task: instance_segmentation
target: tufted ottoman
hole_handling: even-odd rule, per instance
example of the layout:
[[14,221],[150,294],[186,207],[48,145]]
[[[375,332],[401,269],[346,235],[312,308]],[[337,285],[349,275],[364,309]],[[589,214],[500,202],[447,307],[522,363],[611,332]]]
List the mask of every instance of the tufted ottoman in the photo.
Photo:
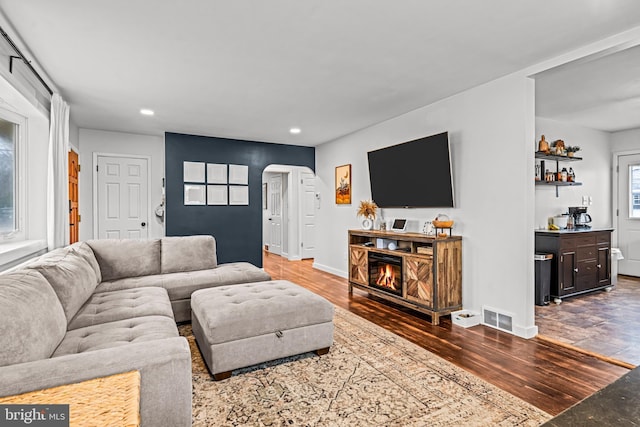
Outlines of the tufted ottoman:
[[199,290],[191,295],[192,321],[192,329],[205,361],[216,381],[230,377],[233,370],[284,357],[314,351],[319,355],[326,354],[333,342],[333,320],[334,306],[324,298],[288,281],[276,280],[219,287]]

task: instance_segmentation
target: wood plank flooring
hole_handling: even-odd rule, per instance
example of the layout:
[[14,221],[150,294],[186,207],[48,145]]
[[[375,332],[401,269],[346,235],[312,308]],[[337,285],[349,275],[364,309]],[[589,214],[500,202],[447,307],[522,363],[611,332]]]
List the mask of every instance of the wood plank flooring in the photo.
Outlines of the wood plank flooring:
[[312,268],[312,260],[292,261],[264,252],[264,268],[273,278],[289,280],[325,297],[334,304],[381,326],[405,338],[481,378],[553,415],[558,413],[614,381],[629,370],[553,343],[535,338],[527,340],[483,326],[477,326],[467,329],[452,325],[449,317],[442,318],[439,326],[431,325],[429,316],[421,314],[373,297],[362,291],[354,290],[353,295],[348,294],[347,280]]
[[632,365],[640,365],[640,279],[627,276],[619,276],[618,282],[611,292],[598,291],[564,299],[560,305],[536,306],[536,324],[539,328],[539,334],[575,347]]

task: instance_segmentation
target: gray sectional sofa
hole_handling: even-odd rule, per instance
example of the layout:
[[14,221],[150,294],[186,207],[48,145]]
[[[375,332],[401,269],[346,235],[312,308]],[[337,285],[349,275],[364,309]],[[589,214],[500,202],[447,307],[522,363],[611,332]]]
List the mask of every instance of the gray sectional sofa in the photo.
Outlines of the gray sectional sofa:
[[261,269],[247,263],[217,264],[215,239],[210,236],[189,236],[147,240],[95,240],[79,243],[50,252],[9,273],[0,274],[0,396],[8,396],[138,369],[141,376],[141,420],[143,426],[191,426],[191,355],[186,339],[179,336],[176,323],[190,319],[190,296],[195,290],[224,285],[270,280],[270,276]]

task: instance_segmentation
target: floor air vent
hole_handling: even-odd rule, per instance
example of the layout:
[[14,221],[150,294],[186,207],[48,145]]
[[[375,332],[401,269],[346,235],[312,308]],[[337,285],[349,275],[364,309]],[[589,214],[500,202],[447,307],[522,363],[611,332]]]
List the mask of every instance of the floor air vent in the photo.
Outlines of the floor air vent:
[[513,331],[513,316],[510,314],[504,313],[489,307],[483,306],[483,324],[494,328],[506,331],[512,333]]

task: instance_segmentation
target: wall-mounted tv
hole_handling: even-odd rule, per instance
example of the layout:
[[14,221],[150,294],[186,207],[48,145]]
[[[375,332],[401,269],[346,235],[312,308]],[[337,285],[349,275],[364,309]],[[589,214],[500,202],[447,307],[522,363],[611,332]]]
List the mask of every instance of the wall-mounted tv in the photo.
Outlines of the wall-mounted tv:
[[388,147],[368,152],[369,174],[373,201],[381,208],[411,207],[415,208],[438,207],[454,207],[453,181],[448,132],[438,134],[414,140]]

